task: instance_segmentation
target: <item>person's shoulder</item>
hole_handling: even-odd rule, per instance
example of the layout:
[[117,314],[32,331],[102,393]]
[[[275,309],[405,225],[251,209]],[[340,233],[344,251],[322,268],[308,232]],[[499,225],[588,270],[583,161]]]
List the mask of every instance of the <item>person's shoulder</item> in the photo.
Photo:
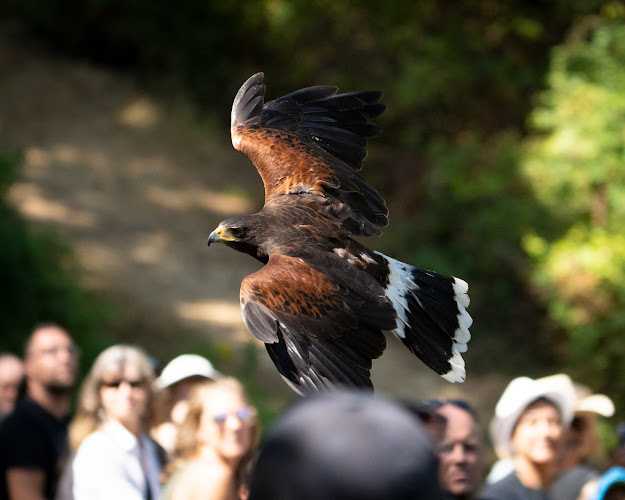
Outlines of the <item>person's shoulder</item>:
[[103,467],[108,469],[112,468],[119,467],[119,453],[111,439],[104,433],[100,430],[96,430],[85,437],[78,447],[72,461],[72,466],[75,476],[83,473],[83,471],[91,470],[95,467],[102,469]]
[[580,464],[566,470],[556,478],[550,491],[550,496],[553,500],[557,500],[567,498],[577,498],[584,485],[600,476],[599,470],[587,464]]
[[585,482],[600,476],[601,474],[600,470],[592,465],[586,464],[579,464],[571,468],[569,477],[584,481]]
[[512,472],[498,481],[487,485],[483,490],[479,496],[480,499],[485,500],[511,500],[516,497],[509,496],[513,493],[519,490],[522,486],[516,475]]
[[18,402],[13,412],[6,417],[5,420],[14,421],[30,425],[48,425],[49,421],[56,420],[47,410],[34,400],[28,397],[26,397]]
[[102,430],[96,430],[85,437],[83,441],[80,444],[76,453],[77,456],[83,455],[87,453],[96,453],[100,452],[104,449],[108,449],[112,447],[111,440]]
[[232,470],[215,461],[203,459],[195,459],[189,461],[181,472],[180,480],[183,481],[195,484],[202,483],[209,483],[218,480],[224,476],[226,476]]
[[156,456],[159,463],[162,468],[169,462],[170,457],[167,451],[158,441],[148,434],[146,434],[145,439],[146,445],[150,451],[152,453]]
[[24,398],[17,402],[14,409],[10,414],[6,416],[5,421],[10,420],[20,419],[25,416],[29,416],[38,413],[39,405],[32,400],[28,398]]
[[216,481],[219,481],[220,477],[216,472],[216,468],[208,466],[203,460],[194,459],[188,462],[184,465],[172,477],[171,491],[173,495],[172,498],[200,498],[208,496],[213,488]]
[[0,426],[0,435],[9,436],[26,431],[29,432],[37,425],[41,409],[35,402],[29,399],[26,399],[19,402],[15,408],[15,410],[5,417]]
[[479,496],[480,500],[549,500],[547,493],[543,490],[536,490],[525,487],[514,472],[498,481],[489,485],[483,490]]
[[202,459],[194,459],[189,461],[183,466],[182,475],[188,478],[200,479],[205,472],[212,469],[210,465],[206,463],[206,461]]

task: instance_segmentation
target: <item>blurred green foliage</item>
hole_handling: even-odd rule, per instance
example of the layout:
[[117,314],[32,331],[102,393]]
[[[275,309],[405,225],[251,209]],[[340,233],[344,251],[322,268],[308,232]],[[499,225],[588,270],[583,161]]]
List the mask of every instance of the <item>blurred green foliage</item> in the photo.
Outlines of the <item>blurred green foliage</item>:
[[35,2],[4,0],[1,16],[67,52],[101,62],[140,71],[191,92],[199,102],[219,111],[226,120],[233,95],[244,79],[255,71],[265,71],[273,98],[303,85],[332,83],[346,89],[381,88],[391,106],[385,118],[387,131],[393,142],[418,150],[427,138],[441,134],[447,135],[477,128],[488,132],[523,122],[529,97],[540,83],[548,62],[548,49],[559,42],[577,16],[596,12],[603,0],[555,0],[547,2],[472,0],[397,2],[316,0],[308,2],[289,0],[223,0],[218,2],[183,0],[173,3],[144,0],[39,0]]
[[[547,308],[551,329],[562,336],[559,356],[579,376],[615,396],[621,409],[625,403],[625,381],[622,376],[622,363],[625,358],[625,235],[623,222],[625,218],[625,23],[620,18],[618,22],[607,22],[596,18],[579,26],[568,41],[554,49],[549,79],[549,88],[541,94],[538,106],[530,118],[536,134],[527,141],[522,166],[539,203],[558,223],[558,232],[530,232],[524,238],[524,246],[532,260],[531,282]],[[625,15],[625,7],[621,7],[620,16]]]
[[471,284],[474,341],[467,355],[471,368],[537,375],[565,366],[575,375],[612,394],[625,394],[617,362],[623,355],[625,244],[620,230],[625,210],[625,35],[623,2],[607,0],[557,0],[536,2],[480,0],[440,2],[429,0],[415,2],[254,0],[210,2],[195,0],[166,3],[149,0],[5,0],[0,18],[7,29],[36,36],[64,52],[131,71],[162,92],[187,92],[205,109],[221,117],[225,134],[233,95],[246,76],[264,70],[270,98],[310,84],[334,84],[345,90],[375,88],[383,90],[388,110],[380,119],[385,135],[372,142],[364,174],[390,202],[392,221],[383,238],[371,245],[415,265],[461,276]]

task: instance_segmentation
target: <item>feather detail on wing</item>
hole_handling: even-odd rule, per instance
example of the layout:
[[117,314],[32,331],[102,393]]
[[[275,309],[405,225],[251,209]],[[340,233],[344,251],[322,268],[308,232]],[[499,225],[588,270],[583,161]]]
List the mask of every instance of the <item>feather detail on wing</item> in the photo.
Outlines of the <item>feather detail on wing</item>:
[[393,303],[398,316],[397,327],[394,332],[409,349],[431,368],[450,382],[462,382],[465,378],[465,363],[461,354],[467,351],[467,344],[471,337],[469,330],[473,320],[466,310],[469,304],[468,285],[461,279],[419,269],[376,252],[387,261],[389,270],[389,280],[386,289],[386,294]]
[[346,229],[357,235],[367,236],[380,234],[380,228],[388,225],[388,211],[383,199],[359,174],[366,152],[367,138],[379,134],[378,128],[371,120],[382,113],[386,107],[378,102],[381,94],[375,91],[363,91],[337,94],[336,87],[318,86],[299,90],[264,104],[265,89],[262,73],[258,73],[244,83],[234,100],[231,116],[231,134],[234,147],[250,158],[261,175],[265,188],[265,203],[276,203],[282,195],[315,194],[326,199],[333,209],[334,215],[344,223]]
[[241,288],[241,306],[245,324],[253,335],[264,342],[271,357],[281,374],[294,389],[300,392],[337,386],[371,387],[370,376],[371,361],[381,355],[386,345],[383,330],[389,330],[395,323],[395,314],[389,301],[384,297],[381,288],[377,289],[382,295],[376,295],[356,281],[351,285],[337,282],[334,276],[330,277],[298,258],[273,254],[265,267],[244,279]]

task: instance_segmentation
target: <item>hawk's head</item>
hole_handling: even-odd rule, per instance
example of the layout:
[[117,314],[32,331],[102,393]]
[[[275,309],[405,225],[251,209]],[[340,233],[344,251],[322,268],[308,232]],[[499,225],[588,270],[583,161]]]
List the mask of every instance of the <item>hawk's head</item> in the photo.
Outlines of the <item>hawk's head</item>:
[[209,234],[207,243],[210,247],[211,243],[221,242],[236,250],[250,255],[264,263],[267,263],[267,255],[259,249],[262,242],[259,234],[262,229],[254,217],[250,215],[233,217],[221,222],[215,230]]

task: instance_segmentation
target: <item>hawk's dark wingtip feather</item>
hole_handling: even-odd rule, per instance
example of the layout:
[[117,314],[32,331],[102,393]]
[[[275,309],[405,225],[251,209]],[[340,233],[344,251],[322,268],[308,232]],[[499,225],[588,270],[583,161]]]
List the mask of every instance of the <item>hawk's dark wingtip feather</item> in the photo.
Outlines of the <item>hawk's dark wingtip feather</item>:
[[313,86],[304,88],[291,92],[280,97],[275,100],[276,105],[287,101],[294,101],[300,105],[306,105],[309,103],[330,98],[338,92],[338,88],[333,86],[323,86]]
[[262,113],[264,102],[264,97],[266,88],[263,83],[264,73],[259,72],[249,78],[241,87],[237,93],[233,102],[231,117],[231,127],[234,127],[243,125],[257,123],[260,119]]

